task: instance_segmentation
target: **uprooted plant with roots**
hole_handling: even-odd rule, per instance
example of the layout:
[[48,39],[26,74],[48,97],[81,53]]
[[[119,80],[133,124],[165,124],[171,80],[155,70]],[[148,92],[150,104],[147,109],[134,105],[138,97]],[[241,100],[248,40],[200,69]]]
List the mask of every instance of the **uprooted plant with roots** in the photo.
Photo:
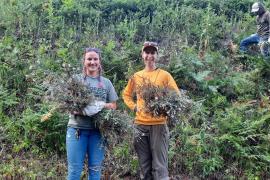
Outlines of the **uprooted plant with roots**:
[[168,85],[166,83],[162,86],[157,86],[146,80],[145,79],[143,85],[136,87],[136,89],[139,95],[140,96],[144,99],[145,103],[145,109],[147,113],[149,113],[153,116],[164,116],[168,118],[168,126],[171,128],[180,123],[181,119],[181,117],[189,112],[191,108],[193,102],[192,101],[185,93],[177,92],[174,90],[170,89]]

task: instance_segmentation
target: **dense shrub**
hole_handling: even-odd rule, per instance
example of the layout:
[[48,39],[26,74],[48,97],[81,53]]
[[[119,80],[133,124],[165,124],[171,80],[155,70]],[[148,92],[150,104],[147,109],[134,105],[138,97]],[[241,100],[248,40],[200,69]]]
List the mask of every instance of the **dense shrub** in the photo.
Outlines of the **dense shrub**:
[[[183,90],[196,102],[189,116],[182,117],[182,124],[172,129],[169,154],[170,162],[170,172],[172,177],[210,179],[270,179],[270,165],[269,128],[269,63],[261,57],[255,45],[252,49],[250,55],[239,55],[237,46],[242,38],[256,31],[255,18],[249,13],[253,0],[233,0],[219,1],[215,0],[201,1],[197,0],[165,1],[115,0],[109,1],[88,0],[47,0],[1,0],[0,5],[0,123],[1,144],[0,149],[1,172],[6,178],[20,174],[27,178],[36,177],[42,168],[38,168],[28,173],[16,165],[25,166],[25,161],[20,159],[20,155],[26,154],[44,158],[57,154],[61,157],[65,152],[65,128],[69,117],[57,112],[52,113],[50,121],[40,122],[41,117],[52,109],[51,104],[47,104],[42,101],[45,89],[42,85],[44,81],[48,81],[49,74],[77,73],[81,71],[82,52],[85,47],[99,47],[102,51],[102,62],[105,76],[112,81],[119,95],[132,74],[143,67],[140,55],[142,42],[146,40],[158,41],[160,48],[158,65],[171,72],[179,87]],[[117,165],[108,163],[106,172],[113,173],[113,177],[130,176],[134,178],[138,177],[138,163],[131,145],[131,133],[124,142],[111,151]],[[47,177],[62,177],[65,165],[57,165],[57,170],[50,164],[46,167],[47,173],[40,173]],[[120,99],[118,107],[122,111],[127,110]],[[269,1],[262,1],[269,7]],[[4,152],[8,156],[1,156]]]

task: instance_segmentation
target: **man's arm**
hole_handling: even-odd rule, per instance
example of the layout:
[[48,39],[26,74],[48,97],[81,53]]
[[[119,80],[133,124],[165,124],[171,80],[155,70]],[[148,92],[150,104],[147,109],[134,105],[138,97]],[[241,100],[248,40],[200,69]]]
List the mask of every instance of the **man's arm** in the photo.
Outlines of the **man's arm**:
[[171,75],[171,74],[168,73],[168,87],[173,90],[174,90],[178,93],[180,93],[179,89],[175,81]]
[[128,83],[124,90],[123,89],[123,93],[122,96],[125,103],[132,111],[135,111],[136,107],[136,104],[133,99],[133,93],[135,89],[135,81],[133,76],[131,79],[129,79]]

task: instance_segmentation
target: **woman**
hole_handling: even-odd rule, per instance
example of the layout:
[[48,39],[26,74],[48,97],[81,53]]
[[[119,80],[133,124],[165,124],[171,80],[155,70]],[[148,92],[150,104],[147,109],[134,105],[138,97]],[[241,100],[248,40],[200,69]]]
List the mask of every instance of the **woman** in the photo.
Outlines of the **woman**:
[[[104,157],[104,152],[103,141],[99,130],[94,127],[93,120],[94,116],[87,116],[87,111],[86,109],[81,112],[72,112],[69,119],[66,138],[67,157],[68,163],[68,180],[79,180],[82,172],[85,158],[87,153],[88,161],[88,166],[89,172],[88,179],[95,180],[99,180],[101,176],[102,164]],[[116,109],[116,101],[118,97],[112,84],[110,80],[102,76],[101,75],[102,66],[101,65],[101,57],[100,50],[96,48],[86,48],[84,53],[83,60],[83,73],[76,76],[77,79],[85,84],[91,91],[95,96],[99,100],[105,102],[97,104],[102,104],[102,107],[109,109]]]

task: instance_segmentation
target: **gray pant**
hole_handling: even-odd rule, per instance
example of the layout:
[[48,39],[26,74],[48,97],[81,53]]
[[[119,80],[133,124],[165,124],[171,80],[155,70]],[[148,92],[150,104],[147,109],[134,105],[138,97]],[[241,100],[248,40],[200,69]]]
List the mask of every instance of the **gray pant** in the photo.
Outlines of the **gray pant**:
[[168,128],[166,124],[160,125],[134,125],[134,147],[139,159],[140,166],[143,180],[169,180],[168,171],[168,151],[169,137],[169,133]]

